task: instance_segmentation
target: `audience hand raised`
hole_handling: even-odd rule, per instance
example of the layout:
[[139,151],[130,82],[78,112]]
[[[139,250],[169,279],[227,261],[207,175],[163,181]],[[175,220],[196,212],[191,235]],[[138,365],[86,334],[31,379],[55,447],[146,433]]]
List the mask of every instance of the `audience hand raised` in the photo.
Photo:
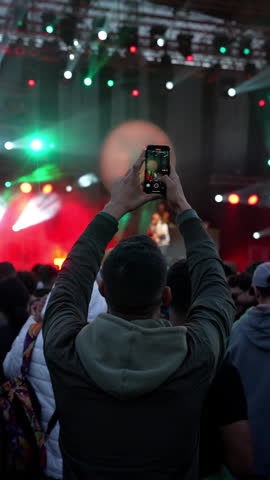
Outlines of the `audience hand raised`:
[[170,208],[177,215],[182,213],[182,212],[191,208],[190,204],[187,201],[184,194],[180,179],[173,165],[171,165],[171,169],[170,176],[165,175],[159,179],[166,185],[166,198]]
[[143,152],[132,168],[128,170],[125,176],[120,179],[112,186],[111,199],[108,204],[104,207],[103,211],[108,213],[115,217],[118,220],[126,213],[134,210],[146,203],[150,201],[162,198],[162,196],[158,194],[146,194],[143,190],[143,185],[140,174],[141,168],[145,159],[145,152]]

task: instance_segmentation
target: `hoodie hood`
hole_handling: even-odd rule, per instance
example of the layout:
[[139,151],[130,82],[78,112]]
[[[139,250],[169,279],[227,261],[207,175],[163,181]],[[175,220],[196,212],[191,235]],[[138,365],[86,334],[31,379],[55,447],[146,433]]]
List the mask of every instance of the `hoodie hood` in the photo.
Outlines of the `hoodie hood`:
[[155,319],[128,321],[110,314],[103,313],[99,315],[96,319],[81,330],[76,339],[76,350],[83,365],[90,378],[104,391],[113,396],[123,399],[135,398],[155,390],[175,372],[183,362],[187,353],[186,326],[172,327],[168,321]]
[[270,351],[270,305],[259,305],[250,309],[244,316],[239,325],[241,329],[245,334],[251,344],[255,345],[258,349],[266,351]]

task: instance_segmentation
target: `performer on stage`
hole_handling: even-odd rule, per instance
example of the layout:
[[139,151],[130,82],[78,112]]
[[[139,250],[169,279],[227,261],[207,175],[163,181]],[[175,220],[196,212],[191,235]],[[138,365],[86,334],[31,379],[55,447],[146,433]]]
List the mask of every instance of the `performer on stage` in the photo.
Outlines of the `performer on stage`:
[[152,214],[152,220],[147,233],[157,244],[164,256],[165,255],[167,254],[168,247],[170,244],[170,238],[168,226],[167,224],[162,222],[160,214],[156,212]]

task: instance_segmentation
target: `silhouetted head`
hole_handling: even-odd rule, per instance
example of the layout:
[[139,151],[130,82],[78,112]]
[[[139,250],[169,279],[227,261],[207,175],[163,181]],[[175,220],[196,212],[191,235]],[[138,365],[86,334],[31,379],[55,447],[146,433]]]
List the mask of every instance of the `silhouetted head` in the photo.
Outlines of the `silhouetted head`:
[[141,235],[138,235],[122,240],[113,250],[107,258],[102,269],[102,281],[99,289],[106,299],[110,313],[132,320],[138,318],[150,318],[159,317],[160,307],[162,302],[166,304],[170,301],[170,292],[166,285],[166,264],[164,258],[156,244],[147,236]]
[[8,262],[0,262],[0,281],[7,278],[14,277],[16,276],[16,271],[12,263]]

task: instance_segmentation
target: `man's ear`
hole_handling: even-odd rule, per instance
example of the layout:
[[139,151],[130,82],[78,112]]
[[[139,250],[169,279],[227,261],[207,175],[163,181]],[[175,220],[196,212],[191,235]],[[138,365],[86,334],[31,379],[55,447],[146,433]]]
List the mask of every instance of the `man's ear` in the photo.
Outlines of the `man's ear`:
[[102,297],[103,296],[105,299],[105,291],[104,280],[102,279],[100,279],[98,283],[99,291]]
[[163,305],[168,306],[166,307],[170,306],[172,299],[171,288],[169,286],[165,286],[163,291],[162,300]]

